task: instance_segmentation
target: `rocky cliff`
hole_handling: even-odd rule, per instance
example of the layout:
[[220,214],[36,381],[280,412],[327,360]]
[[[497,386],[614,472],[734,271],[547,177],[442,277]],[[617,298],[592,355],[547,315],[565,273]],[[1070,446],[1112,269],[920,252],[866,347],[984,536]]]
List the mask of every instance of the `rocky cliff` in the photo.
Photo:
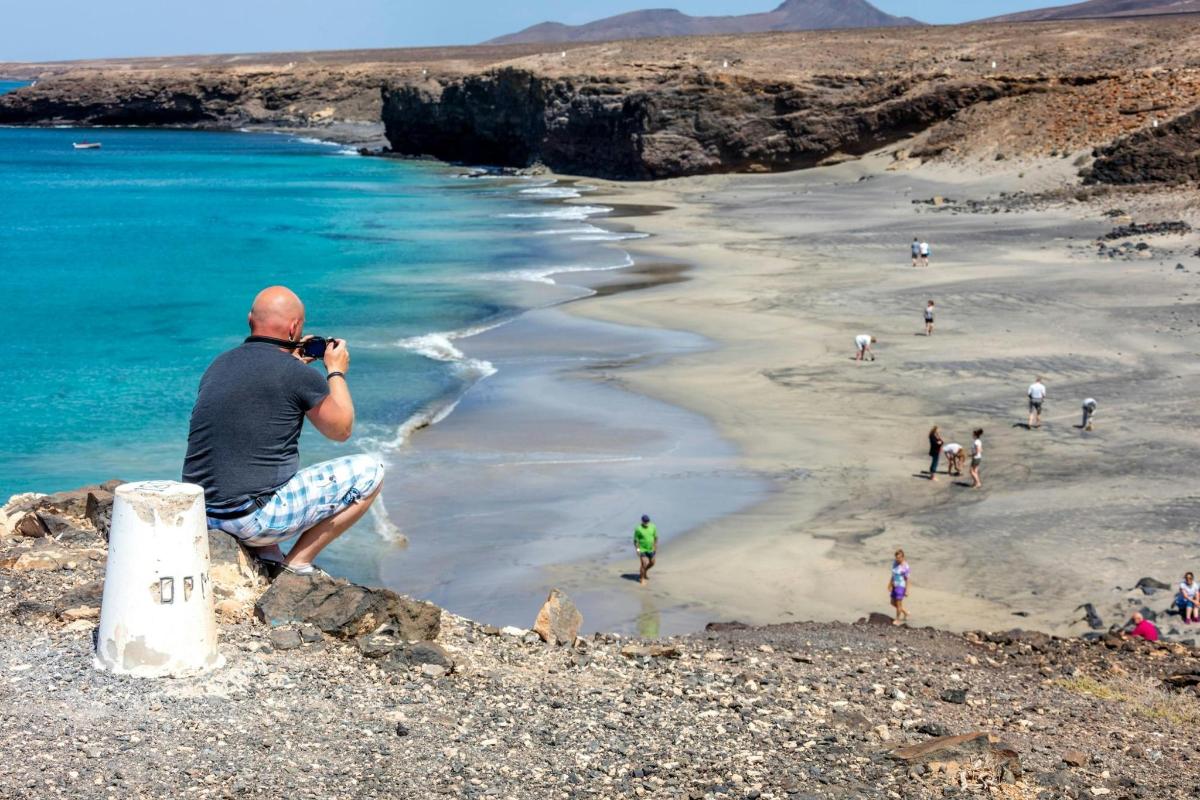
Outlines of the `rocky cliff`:
[[37,84],[0,97],[0,124],[56,124],[168,126],[234,128],[246,125],[312,126],[341,121],[379,121],[381,75],[369,69],[318,68],[229,70],[167,69],[75,70],[42,78]]
[[1140,184],[1172,184],[1200,181],[1200,108],[1164,123],[1120,139],[1107,146],[1097,149],[1095,163],[1085,175],[1087,182],[1121,185]]
[[758,80],[691,70],[650,85],[618,78],[545,78],[525,70],[508,68],[489,73],[417,85],[405,84],[385,88],[383,114],[387,137],[396,152],[462,161],[524,167],[538,161],[558,172],[618,179],[652,179],[717,172],[786,170],[809,167],[835,155],[860,155],[926,129],[968,107],[1006,97],[1048,90],[1053,82],[1047,79],[941,79],[935,76],[829,77],[805,83]]

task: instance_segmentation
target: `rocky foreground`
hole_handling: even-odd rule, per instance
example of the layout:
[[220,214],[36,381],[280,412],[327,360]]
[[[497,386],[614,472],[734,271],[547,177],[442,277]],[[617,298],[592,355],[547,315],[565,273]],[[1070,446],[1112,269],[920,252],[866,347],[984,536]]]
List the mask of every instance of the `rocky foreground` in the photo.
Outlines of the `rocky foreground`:
[[[152,125],[226,129],[248,126],[315,129],[344,141],[346,125],[382,125],[393,153],[483,164],[523,167],[540,163],[558,172],[621,179],[649,179],[719,172],[792,170],[853,157],[896,144],[899,158],[979,163],[1025,157],[1083,157],[1078,167],[1092,180],[1108,183],[1175,182],[1195,179],[1197,109],[1200,105],[1200,16],[1175,18],[786,33],[629,41],[587,45],[549,45],[240,56],[32,65],[0,65],[0,74],[38,77],[38,84],[0,97],[0,124]],[[1094,171],[1086,153],[1106,147]]]
[[302,797],[309,798],[477,797],[852,798],[990,796],[1009,798],[1156,798],[1189,796],[1199,776],[1191,737],[1200,718],[1200,659],[1190,646],[1127,641],[1114,634],[1089,643],[1022,631],[960,635],[869,620],[856,625],[795,624],[762,628],[720,623],[695,636],[646,643],[602,634],[576,639],[579,619],[567,598],[555,595],[531,631],[490,628],[393,594],[331,580],[288,577],[271,585],[230,541],[215,537],[213,559],[225,667],[204,676],[148,681],[112,676],[92,668],[92,638],[104,565],[109,486],[46,497],[21,497],[4,509],[0,556],[0,742],[9,755],[0,774],[0,796],[18,798]]

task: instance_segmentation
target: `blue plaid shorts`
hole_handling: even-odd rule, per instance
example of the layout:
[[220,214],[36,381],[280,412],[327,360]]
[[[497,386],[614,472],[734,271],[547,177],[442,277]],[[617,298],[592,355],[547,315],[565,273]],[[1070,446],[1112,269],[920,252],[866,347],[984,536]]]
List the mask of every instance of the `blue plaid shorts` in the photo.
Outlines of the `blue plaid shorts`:
[[208,517],[208,526],[234,536],[249,546],[269,546],[299,535],[377,490],[383,479],[384,467],[376,457],[365,455],[353,455],[322,462],[300,470],[269,499],[262,508],[241,518],[225,520]]

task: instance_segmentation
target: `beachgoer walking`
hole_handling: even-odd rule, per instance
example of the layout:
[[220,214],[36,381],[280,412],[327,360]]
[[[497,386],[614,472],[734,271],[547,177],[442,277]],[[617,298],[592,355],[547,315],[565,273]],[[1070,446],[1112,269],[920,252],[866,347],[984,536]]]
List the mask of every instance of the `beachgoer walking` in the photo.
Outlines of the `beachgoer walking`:
[[[384,468],[376,456],[348,455],[299,469],[299,441],[306,417],[324,437],[344,443],[350,436],[356,416],[346,378],[351,358],[344,340],[329,340],[322,357],[327,374],[323,375],[307,365],[316,359],[302,355],[305,307],[298,297],[284,286],[263,289],[254,300],[248,319],[251,335],[243,344],[218,356],[203,375],[192,414],[182,479],[204,487],[209,527],[236,537],[261,560],[298,574],[313,574],[312,559],[365,514],[381,490]],[[285,558],[278,545],[299,536]]]
[[648,571],[655,566],[658,536],[657,528],[648,515],[642,515],[640,524],[635,527],[634,534],[634,541],[639,560],[640,570],[639,583],[644,584],[648,583]]
[[910,578],[910,568],[906,560],[905,553],[901,548],[895,552],[888,589],[891,605],[895,608],[896,618],[892,624],[899,625],[908,619],[909,613],[904,606],[904,602],[907,597]]
[[1083,403],[1082,408],[1082,421],[1081,428],[1086,431],[1093,431],[1093,420],[1097,406],[1097,401],[1093,398],[1088,397]]
[[1028,426],[1030,429],[1041,426],[1041,417],[1043,406],[1047,393],[1046,388],[1042,382],[1042,377],[1038,376],[1028,389],[1027,394],[1029,402],[1029,421]]
[[934,300],[930,299],[924,311],[925,332],[926,336],[931,336],[934,331],[934,324],[935,304]]
[[982,437],[984,432],[983,429],[977,429],[973,432],[974,440],[971,453],[970,475],[973,481],[972,488],[982,488],[982,484],[979,471],[983,455],[983,448]]
[[876,360],[870,346],[877,341],[875,337],[867,334],[862,334],[855,337],[856,351],[856,361],[863,361],[868,355],[871,361]]
[[1179,593],[1176,599],[1176,603],[1179,609],[1181,618],[1186,625],[1195,622],[1200,622],[1200,585],[1196,582],[1192,572],[1187,572],[1179,585]]
[[911,247],[912,265],[914,267],[918,267],[920,262],[921,249],[920,248],[920,242],[918,238],[914,237]]
[[929,472],[931,481],[937,481],[936,475],[944,443],[939,431],[939,426],[935,425],[931,429],[928,436],[929,440],[929,454],[931,458],[931,462]]
[[930,246],[927,241],[921,240],[919,247],[922,266],[929,267],[930,251]]
[[961,476],[961,471],[965,457],[963,447],[957,443],[948,443],[943,448],[943,453],[946,457],[947,461],[947,475]]
[[1130,632],[1130,636],[1137,638],[1141,638],[1149,642],[1156,642],[1159,638],[1159,630],[1153,623],[1145,619],[1141,613],[1134,612],[1130,620],[1130,624],[1134,626]]

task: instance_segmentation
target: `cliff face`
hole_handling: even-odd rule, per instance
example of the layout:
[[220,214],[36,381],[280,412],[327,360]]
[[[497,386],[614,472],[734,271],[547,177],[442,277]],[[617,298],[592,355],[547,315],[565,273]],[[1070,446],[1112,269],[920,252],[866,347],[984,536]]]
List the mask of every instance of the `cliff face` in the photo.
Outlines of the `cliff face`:
[[213,71],[184,69],[99,71],[81,70],[53,76],[13,93],[0,96],[0,124],[55,124],[227,127],[255,124],[307,126],[336,120],[379,121],[381,76],[370,71],[311,68],[294,70]]
[[545,78],[524,70],[508,68],[480,75],[385,88],[383,118],[393,151],[411,155],[430,155],[449,160],[524,167],[538,160],[555,171],[616,179],[650,179],[715,172],[784,170],[810,167],[836,154],[859,155],[923,130],[975,104],[1048,89],[1052,82],[1039,78],[955,80],[924,76],[820,78],[805,84],[713,76],[698,70],[645,85],[621,78]]

